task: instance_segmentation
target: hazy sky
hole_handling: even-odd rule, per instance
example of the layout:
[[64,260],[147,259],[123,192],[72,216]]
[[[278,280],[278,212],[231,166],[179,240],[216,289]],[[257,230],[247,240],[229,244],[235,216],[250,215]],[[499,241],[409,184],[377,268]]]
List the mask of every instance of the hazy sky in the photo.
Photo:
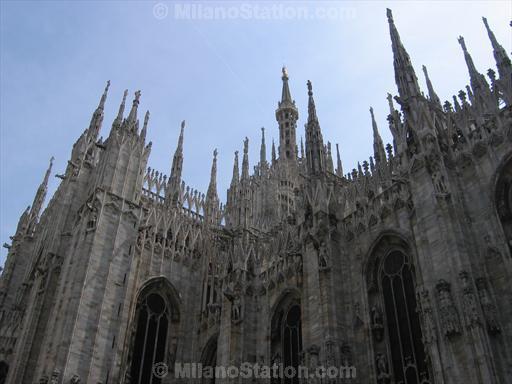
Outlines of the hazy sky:
[[[168,174],[181,120],[186,119],[183,179],[191,186],[206,192],[213,149],[219,149],[218,185],[220,198],[224,201],[232,170],[233,152],[241,148],[244,137],[249,137],[251,169],[259,157],[260,127],[265,126],[269,154],[272,137],[278,138],[274,112],[281,93],[281,66],[288,66],[291,91],[299,109],[298,137],[303,136],[307,109],[306,80],[312,80],[319,119],[325,140],[340,144],[345,173],[372,154],[372,139],[369,106],[373,106],[384,141],[391,141],[387,125],[387,92],[396,93],[386,11],[390,7],[403,42],[410,55],[421,85],[425,89],[421,66],[426,65],[438,95],[448,100],[468,83],[467,71],[457,37],[463,35],[477,67],[483,73],[495,65],[490,44],[481,17],[486,16],[498,39],[510,54],[512,43],[510,23],[512,10],[510,2],[470,1],[330,2],[208,2],[200,3],[143,1],[26,2],[1,1],[0,97],[0,244],[10,241],[20,215],[31,202],[51,156],[56,156],[53,175],[64,171],[73,143],[87,126],[107,80],[111,83],[101,136],[107,136],[125,87],[129,89],[131,102],[134,90],[141,89],[140,120],[147,108],[151,113],[148,137],[154,144],[148,165]],[[60,180],[52,176],[49,193],[53,193]],[[0,266],[5,261],[6,249],[0,251]]]

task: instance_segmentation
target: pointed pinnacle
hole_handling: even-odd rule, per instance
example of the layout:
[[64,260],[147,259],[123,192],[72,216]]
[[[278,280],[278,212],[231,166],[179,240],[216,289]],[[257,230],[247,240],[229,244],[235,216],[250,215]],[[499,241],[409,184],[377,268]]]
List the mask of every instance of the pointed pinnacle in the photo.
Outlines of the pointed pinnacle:
[[465,44],[464,38],[461,36],[459,36],[458,39],[458,41],[462,48],[464,52],[467,52],[467,48]]
[[123,94],[123,98],[119,108],[118,115],[116,119],[119,123],[122,121],[125,108],[126,100],[128,93],[128,89],[125,89],[124,93]]
[[148,122],[149,122],[150,113],[149,110],[147,110],[144,119],[143,128],[141,132],[141,137],[145,137],[146,135]]
[[99,103],[98,108],[99,109],[103,110],[104,108],[107,97],[108,92],[110,85],[110,80],[108,80],[106,84],[106,86],[102,95]]
[[262,135],[260,153],[260,163],[262,164],[266,162],[266,153],[265,134],[265,129],[263,126],[261,129]]
[[128,120],[132,122],[135,122],[137,118],[137,111],[140,100],[141,92],[140,90],[139,90],[135,92],[135,97],[133,101],[132,108],[129,115]]
[[45,174],[44,181],[43,183],[46,185],[47,185],[51,172],[53,165],[54,159],[55,159],[53,155],[50,159],[49,164],[49,165]]
[[388,8],[386,8],[386,12],[388,20],[389,23],[393,23],[394,22],[392,12],[392,10]]
[[235,150],[234,155],[233,173],[232,175],[231,186],[235,185],[238,183],[239,179],[239,172],[238,151],[236,151]]
[[289,104],[293,105],[293,101],[291,95],[291,94],[288,83],[288,78],[289,80],[288,73],[286,67],[283,66],[282,71],[282,79],[283,83],[282,88],[282,96],[279,105],[283,103]]
[[216,185],[217,164],[217,156],[218,154],[217,149],[214,149],[213,154],[213,159],[212,163],[211,172],[210,182],[207,193],[207,198],[211,199],[212,198],[217,196]]

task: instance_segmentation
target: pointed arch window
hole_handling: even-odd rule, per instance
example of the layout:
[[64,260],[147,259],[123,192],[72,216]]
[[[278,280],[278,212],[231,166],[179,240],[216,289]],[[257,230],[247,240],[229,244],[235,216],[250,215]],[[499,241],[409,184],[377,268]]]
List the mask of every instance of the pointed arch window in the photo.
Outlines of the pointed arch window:
[[137,309],[137,324],[133,349],[133,353],[131,367],[131,384],[161,384],[160,378],[154,376],[152,371],[154,364],[164,362],[167,344],[167,337],[169,325],[170,313],[170,308],[162,296],[157,292],[150,293],[142,300]]
[[[218,336],[214,336],[207,344],[203,352],[203,355],[201,361],[204,367],[211,367],[213,374],[215,371],[217,360],[217,341]],[[203,376],[201,382],[203,384],[215,384],[216,380],[214,373],[211,377],[207,377]]]
[[[271,365],[282,365],[283,369],[287,367],[293,367],[297,373],[298,368],[301,363],[302,343],[302,332],[301,307],[298,299],[286,297],[275,312],[272,320],[271,339]],[[296,374],[295,377],[273,378],[271,382],[275,384],[299,384],[299,379]]]
[[[300,364],[300,355],[302,348],[301,321],[301,310],[299,305],[292,305],[289,309],[282,327],[282,339],[283,361],[283,367],[293,367],[297,373],[297,371]],[[285,378],[284,383],[289,384],[298,384],[299,380],[297,376],[290,378]]]
[[383,260],[380,272],[380,282],[384,307],[384,315],[387,326],[388,342],[391,360],[390,364],[395,382],[407,384],[418,384],[428,378],[428,370],[422,338],[420,322],[418,315],[412,266],[403,252],[397,250],[389,253]]

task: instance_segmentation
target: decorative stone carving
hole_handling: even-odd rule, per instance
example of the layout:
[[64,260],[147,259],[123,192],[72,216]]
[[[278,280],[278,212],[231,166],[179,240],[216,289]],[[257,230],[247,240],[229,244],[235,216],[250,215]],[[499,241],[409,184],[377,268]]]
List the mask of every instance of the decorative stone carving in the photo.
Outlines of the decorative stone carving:
[[322,244],[319,248],[318,253],[318,262],[319,270],[322,271],[326,271],[330,269],[330,259],[329,252],[327,244],[323,243]]
[[364,323],[361,316],[361,312],[360,303],[355,301],[353,310],[354,312],[354,328],[357,329],[361,327]]
[[309,383],[314,384],[320,383],[320,379],[314,374],[319,366],[319,356],[320,348],[316,345],[311,345],[306,351],[306,364],[311,375],[308,381]]
[[452,298],[450,284],[441,278],[436,286],[438,297],[438,304],[440,320],[442,331],[445,336],[449,337],[461,334],[461,327],[458,313]]
[[98,217],[98,213],[96,207],[93,207],[93,205],[90,209],[89,218],[87,222],[87,230],[92,230],[96,228],[96,225]]
[[52,373],[50,380],[50,384],[58,384],[60,376],[60,370],[56,368]]
[[435,323],[433,317],[432,309],[428,290],[425,289],[418,292],[417,299],[419,304],[418,311],[419,312],[423,327],[422,330],[422,337],[424,344],[428,345],[437,340]]
[[340,357],[342,365],[347,367],[353,365],[353,358],[352,349],[350,345],[346,342],[342,342],[340,349]]
[[383,320],[383,315],[382,311],[379,306],[375,305],[374,305],[371,310],[371,315],[370,313],[371,321],[371,328],[374,339],[378,342],[382,342],[384,333]]
[[501,333],[501,327],[498,320],[497,311],[495,304],[493,303],[489,294],[487,286],[487,282],[485,278],[479,278],[476,280],[476,284],[481,305],[487,327],[488,332],[493,335]]
[[[75,374],[75,375],[71,376],[73,377],[71,378],[69,383],[72,384],[79,384],[81,380],[79,376]],[[126,381],[125,382],[126,384]]]
[[281,356],[279,352],[276,352],[272,358],[272,366],[280,366],[281,362]]
[[428,378],[428,373],[426,372],[421,372],[420,375],[420,384],[431,384],[430,380]]
[[377,380],[378,384],[389,384],[390,382],[390,377],[388,363],[386,356],[382,353],[378,353],[376,358],[377,376]]
[[325,365],[326,367],[335,366],[337,365],[337,344],[335,340],[327,340],[325,343]]
[[44,374],[44,376],[43,374],[39,380],[39,384],[47,384],[49,383],[49,379],[48,375]]
[[431,174],[435,192],[440,195],[444,195],[448,194],[448,191],[444,175],[443,173],[436,163],[432,168],[432,173]]
[[124,384],[131,384],[131,378],[130,367],[127,367],[125,371],[124,380]]
[[458,273],[461,280],[463,290],[462,297],[462,301],[464,314],[465,324],[468,328],[472,328],[480,325],[480,318],[478,310],[478,306],[477,302],[469,276],[469,274],[465,271]]
[[242,306],[241,299],[239,295],[235,295],[233,300],[231,304],[231,320],[233,324],[239,324],[242,320]]

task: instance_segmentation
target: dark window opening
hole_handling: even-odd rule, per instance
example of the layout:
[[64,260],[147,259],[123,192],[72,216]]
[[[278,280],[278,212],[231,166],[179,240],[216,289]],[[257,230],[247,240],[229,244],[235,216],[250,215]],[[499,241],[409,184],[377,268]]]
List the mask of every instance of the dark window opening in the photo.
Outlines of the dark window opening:
[[414,283],[411,267],[408,263],[403,253],[396,251],[389,254],[384,261],[381,276],[381,280],[391,356],[391,364],[395,382],[401,382],[405,384],[415,384],[420,383],[423,377],[428,378],[428,371],[422,339],[421,328],[417,311]]
[[6,383],[7,375],[9,367],[7,363],[2,361],[1,363],[0,361],[0,384],[4,384]]
[[[278,365],[284,370],[288,367],[293,367],[296,373],[301,363],[302,344],[301,321],[301,310],[299,302],[293,301],[287,305],[282,309],[277,310],[272,319],[271,332],[271,366]],[[297,374],[294,377],[272,378],[271,384],[299,384],[300,380]]]
[[131,371],[131,382],[135,384],[161,384],[161,379],[153,376],[152,369],[154,364],[165,361],[165,355],[168,326],[168,309],[164,300],[159,294],[152,293],[147,296],[138,309],[138,316],[132,360]]
[[[300,353],[302,349],[301,324],[301,311],[299,305],[294,305],[289,310],[284,323],[283,332],[283,339],[282,343],[283,351],[283,359],[284,367],[293,367],[296,373],[300,364]],[[299,379],[296,374],[296,377],[289,377],[285,378],[284,383],[289,384],[299,384]]]

